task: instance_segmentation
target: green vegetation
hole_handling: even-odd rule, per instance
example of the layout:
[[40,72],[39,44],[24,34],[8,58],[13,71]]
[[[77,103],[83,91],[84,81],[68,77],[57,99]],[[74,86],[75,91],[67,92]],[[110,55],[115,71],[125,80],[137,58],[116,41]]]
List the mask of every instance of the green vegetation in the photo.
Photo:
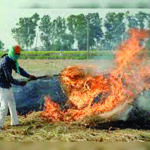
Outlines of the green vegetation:
[[11,29],[13,37],[18,43],[21,47],[25,47],[27,48],[32,46],[33,45],[36,34],[36,28],[38,20],[40,19],[38,14],[36,13],[30,17],[28,17],[20,18],[18,23],[17,23],[15,28]]
[[0,51],[4,49],[4,44],[0,39]]
[[[110,59],[114,58],[114,51],[109,51],[105,50],[101,51],[91,50],[90,52],[84,51],[22,51],[21,55],[21,59],[83,59],[102,58],[106,59],[106,58]],[[1,56],[6,52],[0,52],[0,56]]]
[[75,48],[79,50],[85,50],[89,49],[90,50],[94,49],[105,50],[115,50],[120,43],[125,40],[128,36],[128,31],[130,28],[145,29],[149,30],[150,24],[150,14],[140,11],[133,15],[129,11],[125,12],[108,12],[104,19],[98,12],[94,13],[83,14],[83,13],[76,15],[72,14],[66,18],[58,16],[52,20],[52,16],[48,15],[38,16],[40,15],[36,13],[28,17],[20,17],[16,24],[16,26],[12,28],[11,32],[12,32],[13,37],[19,45],[26,49],[30,49],[34,47],[36,49],[40,40],[41,45],[43,50],[72,50]]

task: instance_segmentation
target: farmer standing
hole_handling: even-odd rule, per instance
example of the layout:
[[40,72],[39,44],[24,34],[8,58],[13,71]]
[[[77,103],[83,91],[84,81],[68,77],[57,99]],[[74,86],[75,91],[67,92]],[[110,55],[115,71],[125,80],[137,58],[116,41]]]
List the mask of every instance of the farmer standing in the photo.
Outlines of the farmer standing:
[[12,84],[23,86],[25,86],[27,82],[25,81],[19,81],[13,78],[12,75],[12,71],[13,69],[16,73],[28,78],[32,80],[36,80],[36,77],[33,75],[28,74],[24,69],[19,66],[18,61],[21,51],[21,47],[17,45],[10,48],[8,52],[8,56],[3,57],[0,63],[0,128],[4,127],[3,126],[4,119],[8,112],[8,107],[10,112],[11,118],[11,124],[12,126],[19,125],[17,113],[16,109],[16,105],[14,97],[12,90],[11,85]]

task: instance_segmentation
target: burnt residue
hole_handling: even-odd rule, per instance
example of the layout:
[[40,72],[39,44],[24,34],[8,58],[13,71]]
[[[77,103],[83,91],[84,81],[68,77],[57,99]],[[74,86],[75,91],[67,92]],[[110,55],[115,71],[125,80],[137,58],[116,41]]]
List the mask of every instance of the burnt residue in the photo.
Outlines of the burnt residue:
[[63,91],[61,86],[59,77],[58,76],[54,76],[49,79],[41,79],[34,81],[30,81],[27,85],[23,87],[17,86],[13,86],[14,95],[16,100],[17,110],[20,114],[25,114],[31,111],[38,111],[43,109],[44,101],[44,96],[50,96],[54,102],[56,102],[60,104],[61,106],[65,102],[67,97],[66,96]]

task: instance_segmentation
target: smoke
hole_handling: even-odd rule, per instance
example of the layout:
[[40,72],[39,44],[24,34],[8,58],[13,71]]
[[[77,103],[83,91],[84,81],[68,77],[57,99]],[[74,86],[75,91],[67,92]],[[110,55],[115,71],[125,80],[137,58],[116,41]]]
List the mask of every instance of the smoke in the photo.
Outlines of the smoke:
[[139,108],[139,109],[149,112],[150,110],[150,91],[148,90],[143,91],[145,92],[140,93],[136,100],[136,103]]
[[115,108],[111,111],[110,112],[106,112],[100,115],[102,116],[99,116],[106,119],[107,118],[111,118],[111,120],[121,120],[126,121],[128,119],[129,115],[129,114],[131,111],[133,107],[133,106],[125,102],[125,103]]

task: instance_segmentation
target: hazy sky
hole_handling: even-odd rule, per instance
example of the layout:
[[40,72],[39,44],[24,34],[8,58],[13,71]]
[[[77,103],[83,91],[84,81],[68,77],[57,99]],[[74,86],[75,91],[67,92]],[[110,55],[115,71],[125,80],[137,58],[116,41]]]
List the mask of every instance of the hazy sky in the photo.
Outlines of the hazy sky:
[[[11,29],[16,26],[15,25],[20,17],[28,17],[32,16],[32,15],[37,12],[42,18],[42,16],[47,14],[54,18],[58,16],[62,16],[65,17],[71,14],[76,14],[94,12],[99,12],[100,16],[104,16],[108,11],[116,11],[114,12],[121,11],[127,11],[127,8],[135,8],[129,10],[131,12],[136,12],[140,10],[135,7],[139,7],[139,5],[147,7],[147,8],[150,7],[150,2],[147,2],[150,0],[41,0],[43,1],[37,0],[0,0],[0,38],[4,43],[6,48],[12,45],[16,44],[16,43],[13,39],[11,33]],[[114,4],[120,7],[128,7],[125,9],[107,9],[110,5],[114,8]],[[150,9],[143,9],[141,10],[150,13]]]
[[6,7],[25,8],[32,8],[30,7],[39,8],[74,8],[78,7],[87,8],[95,7],[100,8],[113,7],[134,8],[141,7],[150,8],[150,4],[149,0],[41,0],[43,1],[39,0],[0,0],[1,3],[0,3],[2,7]]
[[[40,16],[41,18],[44,15],[50,15],[52,19],[57,17],[58,16],[66,17],[71,14],[77,14],[84,13],[86,14],[90,12],[98,12],[98,10],[92,9],[19,9],[12,8],[8,9],[0,9],[0,40],[3,41],[6,46],[4,47],[10,46],[14,44],[17,44],[15,40],[12,38],[11,29],[15,27],[17,22],[18,22],[20,17],[31,17],[34,13],[38,13]],[[102,17],[105,13],[105,11],[100,10]]]

